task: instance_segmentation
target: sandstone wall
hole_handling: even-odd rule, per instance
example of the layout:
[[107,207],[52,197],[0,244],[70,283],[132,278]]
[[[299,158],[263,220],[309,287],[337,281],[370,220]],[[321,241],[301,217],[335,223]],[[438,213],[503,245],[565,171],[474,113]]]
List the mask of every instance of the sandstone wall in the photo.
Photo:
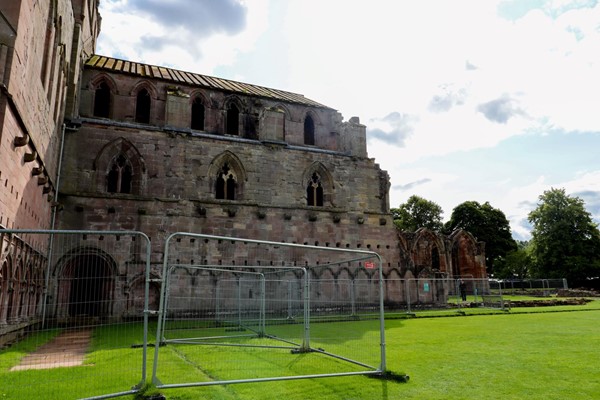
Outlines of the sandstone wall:
[[[371,160],[315,151],[309,151],[272,145],[250,140],[178,134],[157,130],[150,130],[86,123],[79,131],[67,133],[64,170],[66,179],[62,183],[64,208],[61,214],[61,227],[72,229],[117,229],[140,230],[157,240],[176,231],[185,231],[279,241],[380,250],[396,249],[387,256],[388,262],[397,265],[396,232],[389,214],[381,207],[380,190],[381,169]],[[121,149],[124,143],[137,149],[145,169],[138,171],[145,177],[138,193],[128,194],[106,193],[107,165],[100,165],[108,143],[120,143],[114,148]],[[235,201],[215,199],[215,183],[211,173],[215,162],[223,153],[238,160],[243,169],[238,197]],[[330,200],[322,207],[311,207],[306,204],[306,173],[315,163],[326,168],[332,178],[325,197]]]

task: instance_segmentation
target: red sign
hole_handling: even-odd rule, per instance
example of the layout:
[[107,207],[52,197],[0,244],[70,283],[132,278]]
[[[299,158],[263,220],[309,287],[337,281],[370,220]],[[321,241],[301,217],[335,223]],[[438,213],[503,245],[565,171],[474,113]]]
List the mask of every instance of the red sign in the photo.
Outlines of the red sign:
[[373,269],[375,268],[375,264],[376,263],[367,261],[366,263],[365,261],[365,268],[369,269]]

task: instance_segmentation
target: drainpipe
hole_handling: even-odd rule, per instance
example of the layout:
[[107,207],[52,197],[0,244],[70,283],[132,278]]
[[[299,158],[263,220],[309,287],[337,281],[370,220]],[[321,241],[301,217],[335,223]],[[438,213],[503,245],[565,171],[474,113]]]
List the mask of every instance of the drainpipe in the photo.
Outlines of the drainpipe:
[[[66,127],[66,123],[63,123],[61,129],[61,136],[59,156],[58,161],[57,176],[55,188],[55,192],[53,201],[51,219],[50,230],[54,231],[55,227],[57,210],[59,205],[58,200],[63,155],[64,145],[64,139]],[[46,273],[44,291],[44,296],[42,306],[42,329],[44,329],[46,324],[46,309],[51,269],[53,250],[54,234],[51,232],[49,239]]]

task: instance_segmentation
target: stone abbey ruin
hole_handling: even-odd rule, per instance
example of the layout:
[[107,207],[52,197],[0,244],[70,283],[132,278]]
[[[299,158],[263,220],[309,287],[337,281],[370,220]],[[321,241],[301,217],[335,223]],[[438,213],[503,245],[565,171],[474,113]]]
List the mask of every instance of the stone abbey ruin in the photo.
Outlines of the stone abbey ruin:
[[[101,27],[97,0],[14,0],[0,4],[0,229],[0,306],[0,337],[38,323],[42,315],[67,321],[80,315],[116,319],[134,316],[143,311],[144,267],[82,239],[62,249],[56,262],[49,255],[48,235],[10,232],[16,230],[140,231],[151,239],[152,278],[160,279],[164,240],[173,232],[189,232],[336,248],[363,249],[379,253],[383,263],[386,304],[393,305],[406,301],[398,280],[422,277],[443,278],[485,278],[484,246],[466,231],[457,231],[448,236],[422,228],[415,232],[399,232],[393,224],[388,195],[390,184],[388,174],[368,155],[366,128],[356,116],[345,121],[338,111],[301,95],[266,87],[95,54],[95,43]],[[215,252],[193,262],[214,264],[234,262],[251,266],[258,261],[245,253],[223,255]],[[367,268],[354,277],[338,266],[319,270],[331,278],[378,280]],[[84,291],[77,284],[78,279],[88,279],[93,285]],[[318,263],[307,252],[298,263]],[[156,301],[160,285],[152,284],[150,297]],[[117,243],[118,235],[106,234],[106,242]],[[94,302],[103,306],[76,306]]]

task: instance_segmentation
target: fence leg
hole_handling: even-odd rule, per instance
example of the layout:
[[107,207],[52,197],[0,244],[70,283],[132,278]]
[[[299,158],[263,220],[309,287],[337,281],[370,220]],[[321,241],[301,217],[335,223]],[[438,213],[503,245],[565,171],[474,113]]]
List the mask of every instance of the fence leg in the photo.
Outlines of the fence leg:
[[304,341],[301,351],[308,351],[310,348],[310,280],[308,271],[304,268],[304,277],[305,275],[304,284]]
[[351,295],[351,316],[353,316],[353,318],[356,314],[355,301],[355,281],[353,280],[352,279],[350,287]]
[[410,314],[411,312],[410,292],[410,290],[409,279],[404,281],[405,285],[405,289],[407,306],[407,313]]

